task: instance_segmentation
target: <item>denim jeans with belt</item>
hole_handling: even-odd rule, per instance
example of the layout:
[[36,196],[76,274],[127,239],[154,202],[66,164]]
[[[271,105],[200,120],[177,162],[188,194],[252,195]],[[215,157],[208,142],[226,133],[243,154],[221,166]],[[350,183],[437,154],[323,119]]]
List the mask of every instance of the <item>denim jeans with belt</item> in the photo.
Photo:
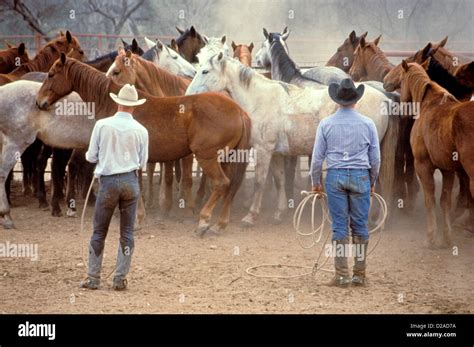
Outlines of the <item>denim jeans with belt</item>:
[[138,177],[137,172],[133,171],[132,172],[99,177],[100,186],[96,201],[93,222],[93,234],[91,240],[91,245],[97,257],[102,254],[111,219],[117,205],[119,206],[120,212],[120,244],[123,250],[133,250],[134,246],[134,238],[133,234],[137,205],[140,192]]
[[359,236],[365,241],[369,239],[368,228],[368,220],[370,205],[371,188],[370,183],[370,175],[368,169],[328,169],[326,180],[326,188],[329,212],[332,219],[333,241],[341,240],[349,236],[349,226],[353,236]]

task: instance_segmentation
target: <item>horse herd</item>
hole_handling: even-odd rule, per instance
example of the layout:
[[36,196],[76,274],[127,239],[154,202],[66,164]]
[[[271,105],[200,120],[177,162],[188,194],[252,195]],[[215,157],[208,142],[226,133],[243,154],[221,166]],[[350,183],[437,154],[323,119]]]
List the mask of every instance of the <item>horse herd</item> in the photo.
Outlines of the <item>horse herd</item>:
[[[263,28],[263,42],[256,56],[256,63],[270,72],[260,73],[251,68],[254,45],[228,44],[226,36],[208,38],[193,27],[185,30],[178,29],[179,37],[168,45],[145,38],[148,49],[141,49],[135,41],[92,61],[88,61],[78,41],[69,31],[48,42],[31,61],[23,43],[0,52],[0,130],[3,141],[0,171],[0,211],[5,229],[14,227],[10,211],[9,191],[11,172],[16,162],[21,159],[23,166],[23,188],[25,194],[35,193],[42,207],[47,206],[44,182],[44,172],[48,158],[53,154],[51,203],[53,216],[61,216],[60,202],[64,197],[64,176],[67,167],[66,199],[69,216],[75,213],[75,186],[88,186],[94,167],[85,161],[84,156],[95,120],[115,114],[116,106],[108,94],[117,93],[124,83],[134,84],[147,101],[133,116],[149,130],[150,140],[146,205],[153,205],[153,180],[156,162],[161,164],[160,212],[167,215],[173,206],[173,182],[175,176],[179,184],[179,195],[190,214],[206,200],[200,211],[197,232],[201,235],[207,232],[221,233],[229,222],[232,202],[245,176],[248,160],[234,161],[219,155],[223,151],[256,151],[255,182],[249,213],[240,221],[243,226],[254,226],[260,212],[267,176],[271,173],[277,198],[273,220],[280,223],[293,193],[297,156],[311,156],[317,126],[322,119],[334,113],[338,106],[329,99],[326,86],[348,77],[365,84],[365,94],[356,108],[375,122],[381,144],[382,161],[378,189],[392,207],[402,201],[409,210],[418,191],[418,176],[423,189],[428,217],[428,246],[433,247],[451,245],[451,198],[455,174],[460,180],[455,216],[468,210],[473,221],[474,171],[474,150],[468,140],[474,136],[474,103],[470,101],[474,87],[474,63],[453,54],[445,48],[447,38],[437,43],[430,43],[394,67],[379,47],[380,36],[370,43],[366,33],[358,37],[354,30],[325,65],[302,72],[290,57],[287,42],[291,31],[271,32]],[[441,205],[443,212],[443,240],[439,245],[435,241],[436,221],[434,172],[437,168],[443,175]],[[409,103],[419,105],[409,114],[394,115],[387,111],[394,104]],[[195,158],[202,172],[201,181],[195,199],[192,193],[193,163]],[[223,203],[217,223],[211,226],[213,210],[221,199]],[[93,115],[84,107],[58,108],[58,104],[69,105],[92,105]],[[144,205],[140,204],[139,221],[144,217]]]

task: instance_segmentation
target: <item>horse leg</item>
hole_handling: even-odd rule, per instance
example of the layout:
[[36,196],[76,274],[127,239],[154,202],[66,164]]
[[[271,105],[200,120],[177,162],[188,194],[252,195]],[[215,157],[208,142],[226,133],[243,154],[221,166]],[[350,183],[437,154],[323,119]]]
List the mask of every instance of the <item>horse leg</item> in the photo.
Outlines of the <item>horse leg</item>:
[[452,232],[451,217],[452,195],[452,190],[454,181],[455,173],[454,171],[442,171],[443,177],[442,189],[442,193],[440,199],[440,203],[443,213],[443,231],[444,239],[442,245],[443,247],[447,247],[451,246],[452,242]]
[[173,189],[172,191],[173,183],[173,161],[169,162],[164,162],[164,175],[162,175],[162,183],[160,191],[160,208],[162,216],[166,218],[169,216],[172,207],[173,199]]
[[406,140],[405,142],[405,179],[407,187],[408,195],[407,208],[411,209],[415,202],[418,193],[420,189],[420,186],[415,172],[413,151],[410,143],[410,139],[411,131],[413,127],[414,123],[414,119],[408,119],[405,131]]
[[51,200],[52,216],[59,217],[63,216],[60,208],[59,201],[64,199],[64,179],[66,167],[70,157],[72,153],[72,150],[67,150],[55,148],[53,149],[52,172],[52,189]]
[[[287,204],[290,198],[289,197],[285,198],[285,191],[284,187],[287,188],[287,185],[285,185],[285,180],[288,176],[285,177],[285,171],[288,167],[284,164],[290,163],[291,165],[295,165],[297,157],[287,157],[291,159],[287,161],[285,156],[273,154],[270,165],[276,189],[278,202],[277,209],[274,214],[273,219],[274,224],[280,224],[282,221],[282,214],[286,211]],[[295,166],[293,166],[288,169],[292,172],[292,178],[294,183]],[[286,192],[288,193],[288,189]]]
[[18,157],[18,153],[22,153],[28,146],[28,143],[17,144],[10,141],[4,135],[3,139],[2,156],[0,163],[0,214],[4,219],[3,225],[5,229],[15,228],[10,214],[10,207],[7,196],[5,184],[8,176],[19,158]]
[[204,173],[210,180],[212,184],[212,189],[210,197],[203,207],[200,213],[200,218],[196,232],[198,235],[203,236],[210,226],[210,218],[219,198],[225,196],[229,188],[230,182],[229,178],[225,174],[221,165],[217,160],[217,158],[205,159],[196,158],[198,161]]
[[253,199],[252,204],[249,211],[247,215],[242,219],[241,224],[242,227],[253,227],[255,223],[257,217],[260,212],[265,184],[269,170],[273,151],[258,145],[254,147],[258,155],[258,159],[255,168],[255,181]]
[[201,176],[201,178],[197,193],[196,194],[195,204],[195,208],[200,208],[204,199],[204,197],[206,193],[206,181],[207,183],[206,175],[203,173]]
[[39,208],[45,209],[49,206],[46,198],[46,191],[45,186],[44,175],[46,168],[48,160],[52,153],[52,148],[49,146],[43,145],[37,160],[37,196],[39,203]]
[[5,185],[6,194],[7,198],[8,204],[11,205],[11,186],[13,179],[13,168],[9,173],[6,180]]
[[[406,191],[405,184],[405,154],[407,145],[406,142],[408,142],[408,146],[410,146],[409,141],[409,133],[408,135],[405,133],[406,129],[407,119],[401,119],[399,124],[400,130],[399,138],[397,144],[395,156],[395,183],[394,192],[396,197],[398,201],[406,201],[407,208],[404,210],[409,211]],[[410,149],[411,152],[411,146]]]
[[147,183],[148,181],[147,187],[146,206],[147,208],[151,208],[153,207],[154,197],[153,182],[154,178],[154,174],[156,166],[156,163],[147,163],[147,169],[146,167],[147,173]]
[[178,198],[179,200],[184,199],[185,204],[186,208],[186,214],[192,217],[194,212],[195,204],[192,196],[193,174],[193,170],[192,172],[193,166],[194,156],[191,154],[181,159],[182,169],[181,174],[181,178],[179,182],[179,188],[180,186]]
[[469,208],[469,178],[464,170],[456,172],[459,182],[459,192],[454,213],[453,220],[455,220],[462,216],[465,210],[465,209]]
[[[287,200],[294,199],[294,193],[295,175],[298,156],[285,156],[283,160],[284,160],[284,169],[285,177],[284,179],[286,196]],[[274,179],[276,179],[275,175],[274,174]],[[275,181],[275,185],[277,184]]]
[[67,175],[66,198],[66,202],[68,207],[67,214],[68,217],[76,217],[76,184],[79,174],[80,169],[78,157],[79,155],[76,150],[73,150],[72,154],[67,166]]
[[422,184],[424,194],[424,198],[425,206],[427,210],[427,234],[428,246],[431,248],[435,248],[436,219],[435,208],[435,183],[433,175],[435,170],[435,168],[429,160],[419,161],[415,159],[414,163],[416,172],[418,175]]
[[28,196],[32,195],[32,188],[31,190],[32,182],[32,171],[33,169],[32,164],[33,166],[32,160],[34,156],[34,153],[33,148],[35,144],[35,142],[28,147],[22,155],[21,157],[21,161],[23,168],[23,194],[24,196]]
[[175,160],[174,162],[173,160],[174,171],[174,175],[175,173],[176,180],[178,184],[181,182],[182,175],[182,171],[181,164],[182,160]]

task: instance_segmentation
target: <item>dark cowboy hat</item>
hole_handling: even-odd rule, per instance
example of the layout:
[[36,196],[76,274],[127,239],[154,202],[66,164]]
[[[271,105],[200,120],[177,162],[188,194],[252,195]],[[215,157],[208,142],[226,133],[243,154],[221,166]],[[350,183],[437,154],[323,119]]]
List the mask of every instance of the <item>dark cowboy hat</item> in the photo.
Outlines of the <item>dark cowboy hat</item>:
[[332,100],[339,104],[343,106],[347,106],[355,103],[363,96],[364,90],[364,85],[362,84],[356,88],[351,78],[346,79],[342,80],[340,84],[336,83],[332,83],[329,85],[328,92]]

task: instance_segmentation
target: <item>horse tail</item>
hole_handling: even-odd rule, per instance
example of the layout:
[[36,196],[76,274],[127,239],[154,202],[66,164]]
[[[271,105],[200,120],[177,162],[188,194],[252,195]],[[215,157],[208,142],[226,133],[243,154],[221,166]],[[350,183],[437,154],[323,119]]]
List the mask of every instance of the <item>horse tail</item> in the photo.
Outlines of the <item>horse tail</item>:
[[393,204],[395,195],[394,194],[395,180],[396,154],[397,146],[399,139],[399,118],[396,116],[388,115],[388,127],[386,132],[383,137],[381,144],[381,153],[380,182],[382,190],[382,194],[385,196],[389,209]]
[[[231,166],[231,179],[228,192],[227,199],[233,199],[242,183],[245,176],[246,170],[248,165],[248,161],[238,161],[230,164]],[[246,112],[242,111],[242,132],[241,137],[235,148],[237,150],[247,150],[250,155],[251,141],[251,127],[252,127],[250,118]]]

